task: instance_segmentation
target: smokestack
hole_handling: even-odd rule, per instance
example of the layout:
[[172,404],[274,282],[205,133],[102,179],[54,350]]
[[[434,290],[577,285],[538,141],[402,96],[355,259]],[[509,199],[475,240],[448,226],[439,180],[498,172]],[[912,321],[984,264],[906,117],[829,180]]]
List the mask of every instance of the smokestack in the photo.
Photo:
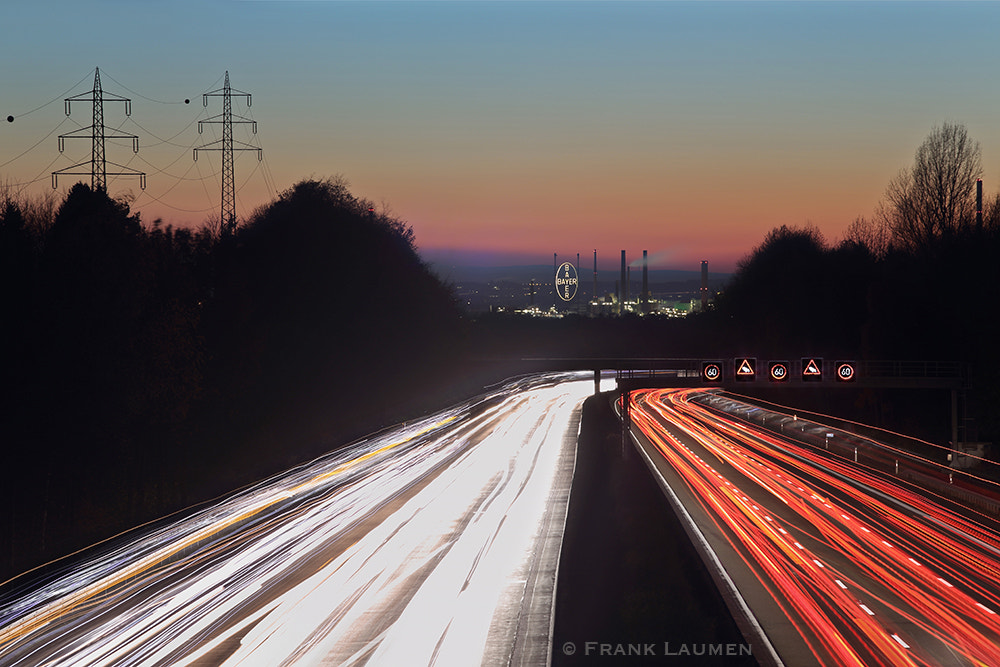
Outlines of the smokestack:
[[593,298],[595,301],[598,297],[597,262],[597,251],[595,248],[594,253],[593,283]]
[[579,296],[576,300],[577,306],[577,311],[579,312],[583,300],[582,285],[579,281],[580,275],[581,273],[580,254],[578,251],[576,264],[578,284]]
[[621,271],[620,282],[618,292],[618,310],[619,314],[624,313],[624,306],[623,306],[625,299],[627,281],[626,262],[626,250],[621,250]]
[[982,185],[982,179],[977,179],[977,195],[976,199],[977,205],[977,212],[976,216],[977,230],[982,229],[983,221]]
[[642,291],[641,296],[642,304],[641,308],[643,313],[647,313],[649,309],[648,306],[649,302],[648,279],[648,266],[647,251],[643,249],[642,281]]
[[701,263],[701,309],[703,312],[707,310],[708,298],[708,262],[704,259]]

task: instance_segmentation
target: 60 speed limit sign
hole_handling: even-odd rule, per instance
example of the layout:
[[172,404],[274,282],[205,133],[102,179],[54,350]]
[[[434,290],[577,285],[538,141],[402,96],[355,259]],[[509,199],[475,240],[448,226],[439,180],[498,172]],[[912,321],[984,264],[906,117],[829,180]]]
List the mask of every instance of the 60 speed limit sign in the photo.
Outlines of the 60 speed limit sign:
[[841,361],[836,363],[836,377],[838,381],[845,382],[849,382],[854,380],[856,376],[856,370],[853,362]]
[[702,379],[707,382],[722,382],[722,366],[721,362],[704,362],[702,365]]

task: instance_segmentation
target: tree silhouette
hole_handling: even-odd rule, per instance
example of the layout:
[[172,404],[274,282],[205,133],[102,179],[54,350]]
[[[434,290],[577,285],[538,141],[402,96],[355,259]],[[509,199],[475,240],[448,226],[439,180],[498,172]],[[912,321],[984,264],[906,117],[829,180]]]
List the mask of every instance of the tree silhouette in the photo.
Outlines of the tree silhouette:
[[863,248],[875,258],[883,258],[890,251],[892,240],[892,233],[884,219],[879,217],[869,219],[860,215],[849,225],[844,234],[842,245]]
[[971,141],[964,125],[945,123],[939,127],[935,127],[917,150],[912,167],[902,171],[889,183],[885,195],[885,201],[878,214],[891,231],[893,242],[903,248],[916,251],[930,249],[936,240],[945,235],[958,233],[970,227],[974,220],[976,182],[982,172],[980,148],[978,142]]
[[[453,295],[429,270],[416,252],[412,230],[400,220],[375,212],[369,202],[351,196],[344,179],[304,180],[287,190],[240,228],[232,239],[221,239],[214,255],[214,297],[207,302],[204,329],[212,353],[210,385],[220,412],[228,412],[229,433],[242,432],[265,448],[282,436],[307,441],[320,439],[332,432],[331,409],[342,409],[357,415],[357,424],[400,412],[390,401],[403,399],[399,392],[428,396],[429,392],[412,393],[417,381],[455,351],[459,314]],[[378,388],[379,398],[364,388]]]
[[717,301],[716,308],[723,321],[728,318],[734,326],[729,332],[737,335],[742,345],[764,346],[777,354],[790,347],[824,336],[824,330],[815,314],[821,311],[828,291],[828,281],[832,278],[827,271],[826,250],[822,235],[816,227],[794,228],[783,226],[770,230],[760,245],[738,263],[736,272]]

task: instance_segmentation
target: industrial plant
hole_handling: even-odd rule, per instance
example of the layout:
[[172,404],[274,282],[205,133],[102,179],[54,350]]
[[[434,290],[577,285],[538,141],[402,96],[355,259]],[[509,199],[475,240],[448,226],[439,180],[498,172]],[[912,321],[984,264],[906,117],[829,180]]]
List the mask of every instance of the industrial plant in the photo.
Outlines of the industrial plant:
[[649,251],[643,251],[641,260],[629,262],[627,251],[621,250],[621,271],[597,270],[597,250],[593,254],[593,270],[589,280],[583,277],[579,254],[571,261],[559,261],[558,254],[553,254],[553,266],[532,265],[515,267],[478,268],[474,271],[451,273],[444,276],[454,285],[458,297],[469,312],[511,313],[536,317],[563,317],[567,316],[604,317],[649,316],[678,318],[710,308],[714,297],[728,278],[728,274],[709,273],[708,261],[702,261],[699,271],[649,269]]

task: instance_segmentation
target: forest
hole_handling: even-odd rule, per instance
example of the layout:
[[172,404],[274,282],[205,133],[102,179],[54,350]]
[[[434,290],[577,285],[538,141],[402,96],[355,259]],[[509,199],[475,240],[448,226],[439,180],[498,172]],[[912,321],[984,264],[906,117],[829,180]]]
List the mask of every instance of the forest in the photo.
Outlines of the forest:
[[[814,226],[776,226],[745,258],[709,310],[684,319],[567,317],[561,320],[468,315],[458,305],[452,287],[439,279],[421,259],[411,226],[352,193],[343,177],[301,181],[247,217],[232,233],[216,225],[195,230],[148,223],[130,211],[129,202],[77,183],[61,201],[54,197],[26,198],[0,191],[0,347],[3,351],[0,492],[0,581],[133,527],[217,497],[405,419],[447,406],[502,378],[529,370],[522,357],[728,357],[744,354],[781,359],[803,353],[832,358],[960,361],[967,365],[976,439],[995,440],[1000,434],[1000,357],[994,343],[1000,287],[1000,195],[978,204],[981,152],[962,126],[944,124],[918,148],[913,166],[898,173],[872,217],[855,219],[842,239],[829,243]],[[878,403],[882,396],[865,395],[858,402]],[[920,404],[895,409],[916,414]]]
[[3,444],[0,579],[137,525],[228,492],[305,461],[377,429],[457,401],[477,379],[460,372],[464,322],[450,290],[421,261],[409,226],[350,194],[342,178],[297,183],[228,235],[207,227],[197,231],[146,224],[124,202],[79,183],[61,201],[7,199],[0,209],[0,286],[3,305]]

